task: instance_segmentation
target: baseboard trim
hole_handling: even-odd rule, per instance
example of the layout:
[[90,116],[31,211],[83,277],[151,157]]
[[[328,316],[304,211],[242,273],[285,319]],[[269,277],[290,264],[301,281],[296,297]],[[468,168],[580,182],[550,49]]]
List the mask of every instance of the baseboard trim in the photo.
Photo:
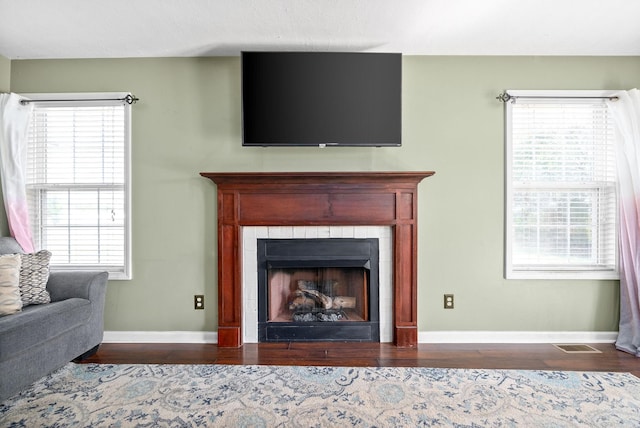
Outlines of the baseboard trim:
[[[618,332],[549,332],[527,331],[431,331],[418,333],[418,343],[543,343],[614,343],[617,338]],[[105,343],[217,343],[217,332],[169,331],[105,331],[103,341]]]
[[418,343],[503,343],[505,344],[518,343],[615,343],[619,332],[581,332],[571,331],[553,332],[531,331],[432,331],[430,332],[419,332],[418,339]]
[[213,343],[217,343],[217,332],[172,331],[104,331],[103,343]]

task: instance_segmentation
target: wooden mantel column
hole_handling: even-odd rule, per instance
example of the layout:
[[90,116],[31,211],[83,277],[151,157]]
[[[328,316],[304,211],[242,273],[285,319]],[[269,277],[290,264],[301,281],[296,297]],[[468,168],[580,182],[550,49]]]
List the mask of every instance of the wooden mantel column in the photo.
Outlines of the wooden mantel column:
[[394,344],[399,347],[415,347],[417,343],[417,186],[421,180],[435,173],[429,172],[303,172],[231,173],[201,172],[201,176],[211,179],[217,186],[218,220],[218,347],[242,347],[242,270],[241,226],[274,226],[369,225],[374,226],[387,225],[393,227]]

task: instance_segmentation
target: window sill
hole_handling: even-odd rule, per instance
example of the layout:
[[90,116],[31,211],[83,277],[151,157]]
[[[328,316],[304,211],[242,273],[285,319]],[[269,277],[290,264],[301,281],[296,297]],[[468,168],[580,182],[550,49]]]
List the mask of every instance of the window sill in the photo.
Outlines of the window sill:
[[520,270],[513,270],[505,272],[505,279],[534,279],[557,280],[619,280],[619,271],[604,270],[600,271],[596,270],[582,271],[560,271]]
[[91,267],[67,267],[51,266],[50,269],[51,272],[62,272],[81,271],[85,271],[102,272],[107,271],[109,274],[109,280],[131,280],[133,276],[129,273],[127,273],[120,271],[111,271],[107,268],[97,266]]

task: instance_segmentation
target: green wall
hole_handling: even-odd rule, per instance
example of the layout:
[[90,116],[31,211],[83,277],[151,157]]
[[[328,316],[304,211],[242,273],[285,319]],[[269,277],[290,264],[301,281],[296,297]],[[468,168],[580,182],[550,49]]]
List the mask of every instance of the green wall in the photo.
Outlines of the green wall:
[[0,55],[0,92],[9,92],[10,88],[11,61],[7,58]]
[[[109,282],[105,330],[168,331],[211,331],[216,329],[216,214],[215,185],[197,174],[202,171],[435,170],[436,175],[421,182],[419,196],[419,330],[536,331],[615,331],[618,323],[618,287],[616,281],[580,281],[504,280],[503,273],[503,105],[494,98],[505,89],[627,89],[640,86],[640,57],[445,57],[405,56],[403,64],[403,146],[399,148],[241,148],[239,58],[197,58],[86,60],[20,60],[11,62],[11,88],[14,92],[131,91],[141,100],[133,109],[133,210],[134,280]],[[442,308],[443,293],[455,293],[456,308],[448,311]],[[193,294],[206,294],[206,310],[193,311]]]
[[[11,65],[11,61],[7,58],[0,55],[0,93],[6,93],[10,92],[10,83]],[[5,212],[4,208],[0,208],[0,236],[9,236],[9,230]],[[0,189],[0,198],[2,198],[2,192]],[[0,206],[4,206],[1,203]]]

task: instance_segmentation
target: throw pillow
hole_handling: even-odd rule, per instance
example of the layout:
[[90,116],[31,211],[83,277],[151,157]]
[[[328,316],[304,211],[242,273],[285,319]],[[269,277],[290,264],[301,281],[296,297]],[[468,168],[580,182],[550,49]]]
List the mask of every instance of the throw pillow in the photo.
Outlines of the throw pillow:
[[19,254],[0,255],[0,316],[10,315],[21,311],[23,306],[21,299],[19,287],[19,278],[21,263],[21,258]]
[[22,260],[20,274],[20,281],[19,285],[23,306],[35,304],[43,304],[51,302],[50,295],[46,288],[46,286],[49,276],[49,262],[52,254],[46,250],[42,250],[35,253],[20,255]]

